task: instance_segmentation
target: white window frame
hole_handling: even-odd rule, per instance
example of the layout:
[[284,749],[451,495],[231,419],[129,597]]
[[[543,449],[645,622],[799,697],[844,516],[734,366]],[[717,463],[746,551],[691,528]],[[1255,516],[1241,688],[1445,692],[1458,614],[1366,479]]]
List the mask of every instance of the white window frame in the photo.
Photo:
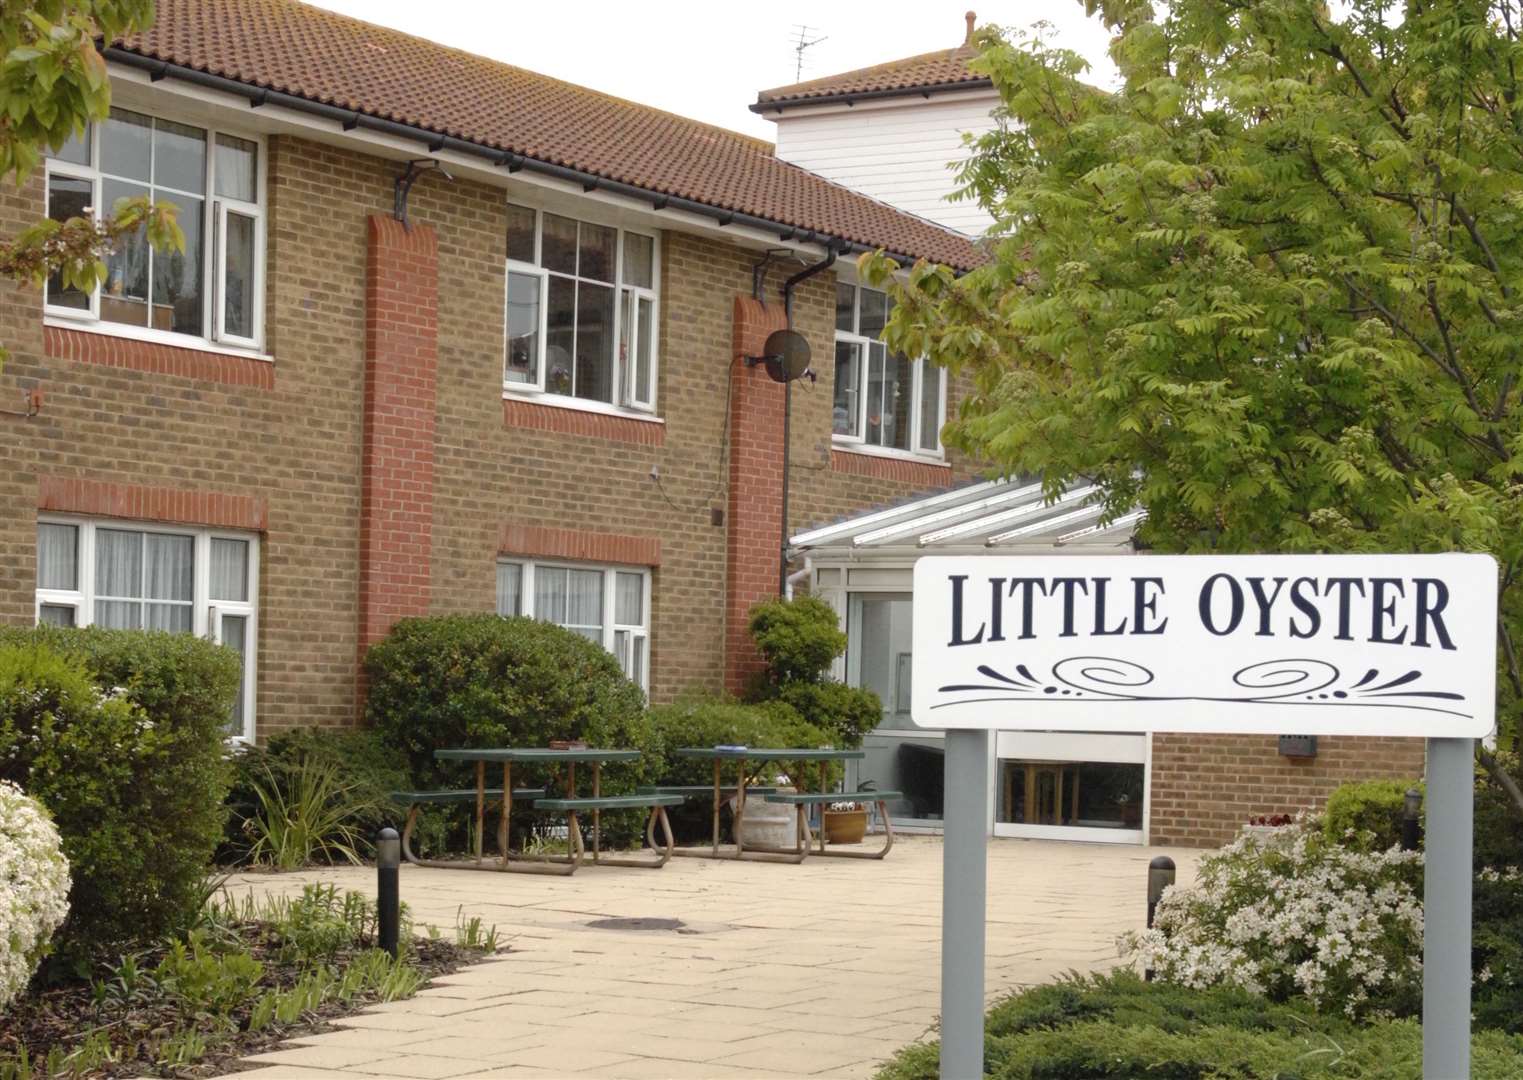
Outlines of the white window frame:
[[[124,324],[100,319],[100,286],[91,292],[88,310],[50,304],[44,288],[44,315],[47,320],[110,334],[183,347],[211,347],[258,354],[264,339],[264,307],[266,270],[267,140],[260,133],[209,125],[202,122],[123,106],[124,110],[155,119],[192,126],[206,134],[205,193],[195,196],[203,202],[202,333],[194,334]],[[226,210],[255,218],[255,235],[252,337],[224,333],[224,294],[226,269],[222,255]],[[218,134],[257,144],[256,202],[251,203],[216,194],[216,147]],[[100,154],[101,123],[91,123],[87,130],[90,164],[82,165],[45,156],[44,213],[54,175],[91,182],[91,206],[96,222],[110,209],[103,206],[102,181],[108,179],[153,187],[135,179],[120,177],[102,170]],[[174,201],[174,190],[166,188],[164,201]]]
[[[226,615],[247,617],[243,680],[243,731],[230,733],[230,742],[250,743],[254,742],[258,643],[259,535],[229,530],[70,515],[40,514],[36,523],[75,526],[77,530],[75,591],[35,588],[34,621],[40,623],[43,605],[73,607],[76,627],[93,626],[95,601],[95,562],[96,530],[100,528],[193,538],[193,560],[192,633],[222,644],[221,619]],[[210,596],[211,543],[214,538],[244,542],[248,545],[246,601],[211,600]]]
[[[649,567],[634,565],[580,563],[572,561],[505,557],[497,560],[497,566],[511,565],[519,567],[519,616],[534,618],[535,573],[537,569],[596,571],[603,575],[601,646],[618,661],[617,639],[620,634],[629,634],[632,651],[634,639],[644,639],[645,646],[641,654],[638,672],[626,674],[648,693],[649,684],[652,577]],[[617,577],[619,573],[639,574],[642,579],[642,603],[643,625],[615,623]]]
[[[593,214],[536,206],[514,199],[508,204],[534,212],[534,263],[505,257],[503,383],[503,395],[534,398],[548,404],[593,411],[631,413],[653,418],[657,404],[659,377],[659,350],[661,267],[661,248],[659,232],[624,226]],[[548,295],[550,278],[560,278],[576,282],[585,281],[614,290],[612,403],[546,390],[548,333]],[[577,222],[614,229],[616,234],[614,280],[610,283],[543,268],[543,224],[546,211]],[[536,377],[530,382],[507,380],[507,299],[510,273],[534,275],[541,279],[538,354],[534,362]],[[637,397],[631,377],[626,387],[625,371],[631,360],[620,355],[626,294],[633,294],[638,312],[638,299],[650,300],[652,320],[649,399]],[[652,284],[649,288],[628,283],[624,279],[625,240],[632,233],[652,241]],[[638,323],[628,338],[631,345],[637,341]]]
[[[870,367],[870,351],[874,345],[885,349],[885,363],[889,356],[881,340],[860,334],[861,295],[865,287],[842,281],[853,290],[852,331],[836,329],[833,341],[853,344],[856,354],[856,371],[855,434],[836,433],[832,422],[832,441],[834,445],[857,452],[881,456],[941,461],[945,455],[940,433],[946,422],[947,398],[946,368],[932,365],[926,356],[913,359],[911,375],[908,448],[876,445],[867,441],[868,374]],[[922,447],[922,407],[926,371],[935,370],[939,389],[936,445],[934,450]],[[835,388],[832,384],[832,414],[833,418]]]

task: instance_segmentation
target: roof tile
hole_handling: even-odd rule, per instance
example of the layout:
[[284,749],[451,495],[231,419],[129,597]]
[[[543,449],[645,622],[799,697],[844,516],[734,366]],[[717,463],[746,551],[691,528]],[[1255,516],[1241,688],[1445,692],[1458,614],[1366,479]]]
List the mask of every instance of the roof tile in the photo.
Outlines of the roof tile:
[[849,241],[967,269],[984,261],[976,246],[961,235],[850,190],[775,157],[770,143],[291,0],[158,0],[154,27],[115,44],[128,51],[248,84],[379,117],[662,193]]
[[821,78],[761,91],[752,110],[758,112],[791,104],[809,103],[866,93],[883,94],[901,92],[908,94],[931,88],[952,88],[959,84],[989,85],[989,79],[970,70],[967,63],[979,55],[977,47],[965,44],[955,48],[940,50]]

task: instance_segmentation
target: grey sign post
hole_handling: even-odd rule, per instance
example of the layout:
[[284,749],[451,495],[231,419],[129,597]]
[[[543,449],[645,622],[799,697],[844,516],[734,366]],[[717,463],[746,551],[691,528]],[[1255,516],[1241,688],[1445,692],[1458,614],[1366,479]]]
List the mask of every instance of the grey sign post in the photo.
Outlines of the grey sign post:
[[1470,1076],[1471,939],[1474,779],[1474,740],[1433,737],[1427,741],[1427,834],[1430,839],[1425,855],[1424,918],[1423,1052],[1424,1080],[1461,1080]]
[[1495,700],[1496,563],[1488,555],[1444,555],[1214,556],[962,556],[921,558],[914,569],[912,716],[916,725],[945,731],[945,767],[941,1073],[944,1080],[975,1080],[982,1075],[989,755],[993,730],[1146,731],[1426,737],[1429,743],[1423,1012],[1425,1080],[1461,1080],[1469,1075],[1471,906],[1474,742],[1493,728]]
[[987,858],[986,823],[988,819],[987,773],[990,737],[985,730],[955,730],[947,732],[945,745],[943,902],[940,1070],[944,1080],[975,1080],[983,1075],[983,1048]]

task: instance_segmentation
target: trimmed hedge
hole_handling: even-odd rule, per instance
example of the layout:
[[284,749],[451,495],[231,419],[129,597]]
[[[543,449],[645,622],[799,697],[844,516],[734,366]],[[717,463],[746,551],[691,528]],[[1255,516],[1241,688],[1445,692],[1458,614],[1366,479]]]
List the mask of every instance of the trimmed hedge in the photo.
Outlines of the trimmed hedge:
[[[1316,1013],[1304,1004],[1273,1004],[1239,989],[1197,991],[1162,983],[1145,983],[1130,972],[1075,978],[1016,993],[995,1004],[986,1017],[985,1076],[1002,1080],[1093,1080],[1144,1077],[1165,1080],[1311,1080],[1378,1077],[1382,1080],[1419,1080],[1422,1074],[1422,1028],[1413,1020],[1388,1020],[1358,1027],[1337,1016]],[[1473,1036],[1471,1076],[1477,1080],[1510,1080],[1518,1074],[1523,1037],[1483,1031]],[[936,1080],[940,1044],[930,1041],[904,1048],[877,1074],[878,1080]]]
[[847,636],[840,628],[835,610],[817,597],[805,596],[789,600],[778,598],[759,603],[750,610],[748,629],[767,667],[752,679],[746,699],[751,703],[783,702],[805,721],[825,731],[828,745],[845,748],[859,748],[865,735],[882,722],[882,704],[875,692],[836,681],[829,676],[830,665],[847,648]]
[[229,770],[224,758],[224,736],[239,681],[239,659],[233,651],[185,633],[47,627],[0,629],[0,778],[14,781],[48,808],[60,830],[74,878],[69,919],[59,933],[50,968],[85,972],[93,958],[147,943],[188,926],[200,910],[207,867],[223,831]]
[[[1406,791],[1415,787],[1421,792],[1426,790],[1421,780],[1369,780],[1342,784],[1330,794],[1322,820],[1324,836],[1333,843],[1347,843],[1350,835],[1362,846],[1368,845],[1373,850],[1383,850],[1400,843]],[[1364,837],[1367,832],[1373,839]]]
[[[474,767],[467,763],[435,761],[434,750],[449,747],[545,747],[554,739],[582,739],[592,746],[641,750],[642,761],[605,767],[602,787],[605,794],[627,792],[661,774],[660,747],[646,714],[643,690],[624,677],[614,658],[599,645],[567,629],[529,618],[475,614],[403,619],[367,653],[364,666],[369,678],[366,715],[383,742],[403,755],[412,783],[423,789],[474,786]],[[605,846],[637,840],[642,826],[637,811],[603,815]],[[514,785],[548,780],[548,774],[520,766],[513,770]]]

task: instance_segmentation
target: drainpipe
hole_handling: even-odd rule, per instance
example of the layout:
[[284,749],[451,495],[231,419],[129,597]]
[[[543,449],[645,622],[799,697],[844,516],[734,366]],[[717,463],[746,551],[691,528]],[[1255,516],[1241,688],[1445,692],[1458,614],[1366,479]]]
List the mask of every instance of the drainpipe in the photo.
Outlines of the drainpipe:
[[796,583],[805,579],[812,573],[812,560],[806,556],[804,568],[787,575],[785,582],[784,599],[792,601],[794,594],[794,587]]
[[[785,406],[782,457],[782,483],[779,582],[779,596],[791,597],[790,578],[787,570],[789,543],[789,482],[790,460],[791,398],[792,380],[785,384]],[[800,283],[830,268],[836,261],[838,253],[833,246],[822,261],[806,267],[786,280],[782,288],[787,326],[791,331],[793,327],[793,290]]]

